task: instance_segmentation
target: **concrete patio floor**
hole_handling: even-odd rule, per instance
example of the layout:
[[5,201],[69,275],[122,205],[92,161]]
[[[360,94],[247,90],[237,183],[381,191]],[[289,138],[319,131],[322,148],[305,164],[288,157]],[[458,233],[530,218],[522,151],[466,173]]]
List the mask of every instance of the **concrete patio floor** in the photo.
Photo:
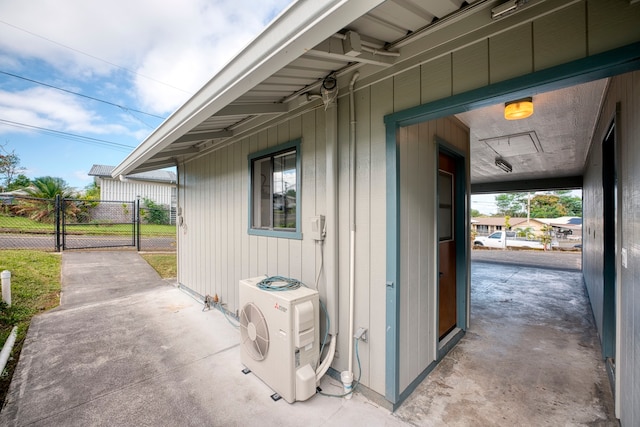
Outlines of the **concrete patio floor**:
[[[272,391],[254,375],[241,374],[238,332],[219,311],[202,311],[202,305],[177,288],[161,280],[136,252],[64,252],[62,307],[34,318],[0,418],[0,425],[131,426],[149,425],[274,426],[343,426],[592,425],[618,425],[613,415],[613,403],[580,273],[492,263],[473,262],[471,329],[461,341],[394,414],[357,393],[351,401],[316,395],[308,401],[291,404],[271,401]],[[326,392],[340,392],[341,384],[326,376],[321,385]]]
[[[546,253],[523,251],[473,251],[472,260],[471,326],[464,337],[395,413],[397,417],[413,425],[428,426],[561,426],[619,426],[614,414],[614,404],[607,374],[600,354],[600,347],[580,270],[580,253]],[[531,267],[542,264],[550,268]]]

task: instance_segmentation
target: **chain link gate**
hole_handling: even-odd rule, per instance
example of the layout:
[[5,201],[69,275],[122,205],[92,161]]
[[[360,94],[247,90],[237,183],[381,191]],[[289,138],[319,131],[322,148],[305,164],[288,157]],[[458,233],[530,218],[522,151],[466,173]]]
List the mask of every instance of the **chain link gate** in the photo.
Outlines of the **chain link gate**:
[[58,224],[60,224],[61,232],[57,233],[57,250],[133,247],[140,251],[140,209],[138,200],[132,202],[122,201],[92,201],[77,199],[57,199]]

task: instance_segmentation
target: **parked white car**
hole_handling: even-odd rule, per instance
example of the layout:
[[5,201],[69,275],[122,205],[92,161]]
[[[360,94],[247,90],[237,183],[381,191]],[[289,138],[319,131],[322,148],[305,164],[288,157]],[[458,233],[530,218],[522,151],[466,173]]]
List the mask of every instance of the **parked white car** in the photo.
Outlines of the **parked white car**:
[[476,237],[473,242],[474,246],[482,246],[492,248],[498,248],[502,249],[508,247],[514,247],[532,249],[544,249],[544,245],[539,240],[530,240],[523,238],[518,238],[515,231],[497,231],[488,236]]

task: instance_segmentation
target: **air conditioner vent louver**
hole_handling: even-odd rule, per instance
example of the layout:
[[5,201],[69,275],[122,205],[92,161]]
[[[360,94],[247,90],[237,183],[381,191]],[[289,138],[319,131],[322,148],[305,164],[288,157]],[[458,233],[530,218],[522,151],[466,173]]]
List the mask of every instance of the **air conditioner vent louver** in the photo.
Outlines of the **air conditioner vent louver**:
[[258,307],[252,303],[248,303],[242,309],[240,316],[241,345],[244,346],[249,355],[255,360],[260,361],[265,359],[269,348],[269,333],[264,316]]

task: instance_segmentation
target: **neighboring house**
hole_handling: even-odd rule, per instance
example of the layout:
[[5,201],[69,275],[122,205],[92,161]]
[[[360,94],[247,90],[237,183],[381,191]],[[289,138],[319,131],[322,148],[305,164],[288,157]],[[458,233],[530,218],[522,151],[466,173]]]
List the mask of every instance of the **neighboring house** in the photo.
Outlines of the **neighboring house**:
[[568,239],[569,240],[581,240],[583,232],[582,228],[583,226],[581,217],[570,217],[566,216],[564,217],[539,219],[539,221],[552,227],[556,236]]
[[104,165],[93,165],[88,175],[93,176],[95,181],[100,186],[100,200],[107,201],[129,202],[139,199],[149,199],[160,205],[167,207],[175,208],[176,204],[176,175],[173,171],[161,170],[138,173],[127,175],[123,178],[112,178],[111,173],[115,167]]
[[[505,227],[505,217],[473,217],[471,222],[472,230],[477,232],[480,235],[487,235],[497,231],[503,230]],[[525,218],[511,217],[509,220],[510,230],[525,229],[529,228],[534,234],[540,233],[542,228],[546,223],[538,219],[533,218],[529,219]]]
[[[177,165],[179,178],[178,282],[201,297],[217,295],[232,314],[240,310],[238,280],[264,274],[289,276],[317,286],[331,319],[330,335],[337,338],[338,356],[331,365],[335,372],[354,370],[352,327],[368,329],[368,340],[359,344],[361,367],[360,389],[392,409],[404,400],[464,334],[469,326],[470,250],[468,207],[471,193],[584,187],[585,238],[583,252],[583,271],[605,357],[612,360],[617,415],[624,426],[640,425],[640,324],[637,320],[640,304],[640,230],[635,219],[640,208],[640,120],[640,91],[640,2],[567,0],[512,2],[517,11],[505,16],[492,9],[498,2],[406,2],[374,0],[296,1],[111,172],[114,177]],[[530,96],[539,107],[531,118],[509,123],[502,117],[505,102]],[[289,209],[273,209],[272,200],[282,193],[297,200]],[[573,137],[547,133],[555,124],[570,126]],[[588,81],[592,103],[573,100]],[[323,245],[317,243],[320,214],[327,220]],[[590,108],[589,113],[573,115],[578,108]],[[622,188],[626,197],[608,197]],[[470,156],[477,149],[486,155]],[[497,153],[504,157],[498,168]]]

